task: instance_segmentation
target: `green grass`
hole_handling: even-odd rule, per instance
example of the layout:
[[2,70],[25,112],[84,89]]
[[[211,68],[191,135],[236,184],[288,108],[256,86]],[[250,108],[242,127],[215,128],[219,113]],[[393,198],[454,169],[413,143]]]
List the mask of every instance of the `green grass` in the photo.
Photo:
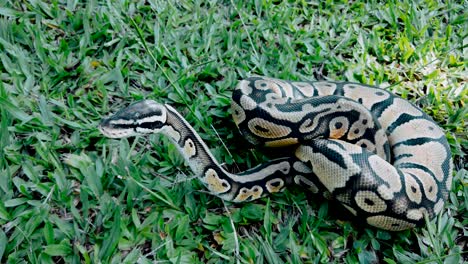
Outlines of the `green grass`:
[[[85,5],[75,1],[0,1],[0,263],[186,263],[310,263],[321,262],[372,263],[460,263],[467,259],[468,209],[467,139],[468,65],[468,5],[465,1],[407,0],[389,3],[348,1],[278,1],[258,0],[242,4],[237,1],[90,1]],[[422,228],[393,233],[360,226],[343,217],[346,213],[338,212],[334,203],[294,189],[281,194],[244,204],[228,204],[209,194],[193,176],[168,140],[158,136],[117,141],[103,138],[96,127],[101,118],[133,101],[148,98],[173,105],[183,114],[212,148],[214,155],[232,171],[248,168],[265,160],[263,153],[243,143],[229,115],[230,95],[237,81],[252,74],[259,74],[294,80],[322,78],[355,81],[386,87],[420,106],[444,128],[452,148],[455,167],[453,187],[445,210],[439,217]]]

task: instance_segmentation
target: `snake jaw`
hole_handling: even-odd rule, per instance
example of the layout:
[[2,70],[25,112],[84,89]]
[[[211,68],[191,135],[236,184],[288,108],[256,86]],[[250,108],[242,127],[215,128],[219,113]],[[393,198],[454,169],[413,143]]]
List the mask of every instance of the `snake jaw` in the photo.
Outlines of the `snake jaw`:
[[99,130],[106,136],[110,138],[121,138],[134,136],[143,134],[156,133],[161,131],[165,126],[167,118],[167,111],[164,105],[155,102],[151,100],[144,100],[135,103],[119,111],[115,114],[107,118],[103,119],[99,125]]
[[127,128],[122,127],[122,125],[118,125],[113,122],[112,118],[106,118],[108,119],[103,119],[99,125],[98,128],[103,135],[109,138],[122,138],[129,137],[137,135],[134,131],[134,128],[129,126],[133,126],[133,122],[129,124]]

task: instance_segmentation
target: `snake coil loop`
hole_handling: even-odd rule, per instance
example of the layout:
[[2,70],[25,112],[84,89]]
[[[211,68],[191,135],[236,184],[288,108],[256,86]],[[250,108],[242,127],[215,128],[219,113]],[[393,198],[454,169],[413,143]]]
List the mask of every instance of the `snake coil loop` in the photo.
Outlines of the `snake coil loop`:
[[257,76],[241,81],[233,93],[232,108],[233,118],[240,131],[251,143],[270,147],[297,146],[293,156],[273,160],[238,174],[229,173],[220,166],[198,134],[174,108],[148,100],[137,102],[102,121],[99,127],[103,134],[112,138],[117,138],[150,133],[164,133],[174,142],[192,170],[212,193],[226,200],[237,202],[250,201],[272,193],[279,192],[289,185],[297,184],[315,193],[325,192],[338,201],[355,216],[378,228],[395,231],[411,228],[423,223],[425,214],[431,219],[441,211],[451,186],[452,176],[451,152],[443,131],[429,116],[410,103],[382,89],[361,84],[342,82],[293,82]]

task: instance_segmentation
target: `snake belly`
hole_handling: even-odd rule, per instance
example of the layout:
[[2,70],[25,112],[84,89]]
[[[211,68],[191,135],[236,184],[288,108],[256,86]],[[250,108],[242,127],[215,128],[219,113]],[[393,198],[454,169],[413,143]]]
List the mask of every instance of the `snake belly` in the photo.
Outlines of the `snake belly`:
[[99,127],[103,134],[112,138],[118,138],[151,133],[163,133],[171,139],[192,170],[211,193],[227,201],[240,202],[251,201],[272,193],[280,192],[289,185],[296,184],[314,193],[324,193],[327,198],[335,199],[359,219],[365,220],[369,225],[392,231],[408,229],[424,223],[424,215],[431,219],[441,211],[451,186],[452,174],[451,152],[443,131],[429,116],[410,103],[380,88],[355,83],[322,81],[318,82],[294,82],[258,76],[240,81],[232,96],[232,116],[242,135],[253,144],[268,147],[294,147],[294,153],[286,157],[272,160],[238,174],[230,173],[220,166],[196,131],[173,107],[148,100],[137,102],[103,120]]

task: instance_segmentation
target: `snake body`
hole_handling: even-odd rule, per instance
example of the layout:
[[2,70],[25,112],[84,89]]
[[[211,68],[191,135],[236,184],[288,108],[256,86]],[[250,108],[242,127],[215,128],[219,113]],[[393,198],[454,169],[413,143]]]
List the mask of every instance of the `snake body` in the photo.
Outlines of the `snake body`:
[[135,103],[103,120],[99,127],[102,133],[112,139],[150,133],[163,133],[174,142],[192,170],[204,184],[210,192],[226,200],[236,202],[251,201],[271,193],[280,192],[289,185],[296,184],[316,193],[324,193],[326,197],[339,201],[350,213],[376,227],[393,231],[408,229],[424,223],[425,214],[430,219],[441,211],[451,186],[452,165],[450,149],[442,129],[425,113],[407,101],[379,88],[355,83],[322,81],[316,82],[294,82],[257,76],[240,81],[232,96],[232,116],[242,135],[253,144],[271,147],[294,146],[295,150],[291,156],[275,159],[238,174],[231,173],[222,168],[210,152],[208,147],[192,127],[173,107],[146,100]]

